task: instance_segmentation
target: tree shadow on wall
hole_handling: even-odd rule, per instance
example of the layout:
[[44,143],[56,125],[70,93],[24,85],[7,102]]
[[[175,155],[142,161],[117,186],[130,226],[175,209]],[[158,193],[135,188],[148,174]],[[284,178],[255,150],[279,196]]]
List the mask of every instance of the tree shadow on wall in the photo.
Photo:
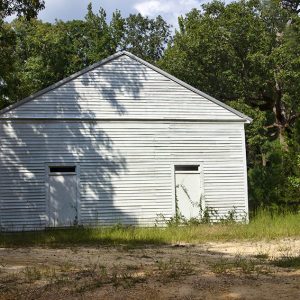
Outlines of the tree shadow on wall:
[[[49,200],[46,196],[48,191],[45,184],[48,180],[46,169],[48,165],[63,164],[78,164],[80,168],[80,218],[82,223],[90,225],[120,223],[137,224],[135,216],[118,209],[114,204],[115,192],[114,183],[120,174],[127,171],[126,157],[121,150],[115,148],[113,139],[101,123],[96,121],[99,108],[109,106],[112,110],[108,113],[117,117],[128,113],[125,105],[121,103],[122,95],[130,96],[134,101],[138,99],[142,83],[137,79],[146,77],[141,73],[130,72],[121,65],[114,71],[110,69],[102,72],[101,67],[85,74],[19,107],[17,111],[29,109],[34,105],[35,109],[41,108],[35,116],[51,114],[59,120],[11,121],[3,121],[0,127],[1,146],[0,155],[0,183],[1,187],[0,200],[1,207],[0,224],[2,230],[26,230],[42,228],[48,225],[48,214],[47,207]],[[51,192],[53,197],[60,196],[53,186]]]

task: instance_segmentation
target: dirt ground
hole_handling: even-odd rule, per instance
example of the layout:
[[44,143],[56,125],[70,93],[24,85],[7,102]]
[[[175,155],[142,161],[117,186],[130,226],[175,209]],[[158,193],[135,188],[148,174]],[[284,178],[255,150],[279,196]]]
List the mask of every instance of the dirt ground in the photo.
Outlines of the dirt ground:
[[298,263],[300,252],[300,239],[288,239],[279,241],[263,242],[224,242],[200,244],[201,245],[181,244],[162,246],[154,246],[132,247],[127,246],[107,247],[80,247],[55,249],[43,248],[0,248],[0,299],[136,299],[287,299],[300,299],[300,273],[299,264],[292,265],[295,259]]

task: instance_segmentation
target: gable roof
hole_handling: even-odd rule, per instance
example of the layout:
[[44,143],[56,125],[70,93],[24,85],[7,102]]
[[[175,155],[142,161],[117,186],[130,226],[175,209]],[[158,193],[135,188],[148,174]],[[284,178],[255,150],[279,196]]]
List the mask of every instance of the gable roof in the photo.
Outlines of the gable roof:
[[175,77],[157,67],[130,53],[126,51],[120,51],[104,59],[81,70],[73,74],[68,77],[61,80],[54,84],[31,95],[5,108],[0,111],[0,115],[2,115],[42,95],[61,86],[70,81],[84,74],[113,60],[120,57],[120,56],[125,55],[132,59],[133,59],[160,74],[180,85],[189,90],[205,98],[229,111],[238,116],[248,123],[252,122],[251,118],[236,110],[222,102],[207,94],[197,89]]

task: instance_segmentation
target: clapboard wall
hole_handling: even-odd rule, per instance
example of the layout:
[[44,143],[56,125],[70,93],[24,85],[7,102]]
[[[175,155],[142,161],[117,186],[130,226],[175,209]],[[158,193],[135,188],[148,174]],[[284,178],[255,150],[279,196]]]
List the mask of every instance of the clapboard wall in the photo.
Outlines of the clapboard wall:
[[21,102],[17,105],[0,112],[0,225],[2,230],[17,230],[40,229],[47,226],[46,167],[48,163],[68,163],[77,164],[80,168],[80,223],[94,225],[122,223],[144,225],[153,225],[159,214],[163,214],[167,218],[175,214],[174,175],[174,164],[201,164],[203,168],[204,192],[204,206],[217,209],[220,214],[225,214],[234,207],[242,214],[248,210],[247,197],[246,162],[244,128],[247,117],[237,113],[184,86],[131,55],[123,53],[108,60]]
[[241,121],[241,117],[186,88],[126,55],[122,55],[106,64],[87,72],[44,94],[4,114],[1,118],[50,118],[103,119],[115,118],[120,119],[169,119],[200,120],[230,120]]
[[170,217],[174,214],[174,195],[173,164],[196,164],[203,163],[203,172],[205,196],[205,205],[216,209],[222,214],[226,214],[234,205],[239,213],[247,211],[247,193],[244,176],[245,172],[244,139],[243,124],[207,123],[129,122],[63,122],[51,121],[20,122],[2,121],[0,127],[1,140],[0,163],[0,197],[1,209],[0,220],[2,228],[13,229],[24,229],[43,228],[47,221],[45,192],[45,163],[78,163],[80,167],[80,215],[82,224],[113,224],[118,222],[145,225],[153,225],[159,214]]

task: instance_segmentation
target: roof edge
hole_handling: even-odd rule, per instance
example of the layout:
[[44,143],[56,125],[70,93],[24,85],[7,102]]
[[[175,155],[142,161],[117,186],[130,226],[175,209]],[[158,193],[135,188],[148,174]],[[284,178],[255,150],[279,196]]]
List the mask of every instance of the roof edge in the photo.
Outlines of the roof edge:
[[157,72],[175,82],[188,89],[205,98],[224,108],[240,117],[245,120],[246,123],[250,123],[254,120],[253,119],[246,115],[238,111],[222,102],[211,96],[199,90],[179,79],[172,75],[153,65],[149,63],[129,52],[125,51],[123,51],[124,54],[152,69]]
[[180,85],[213,102],[218,105],[235,114],[241,118],[247,123],[252,123],[253,119],[247,116],[231,107],[209,95],[201,91],[186,83],[172,75],[153,65],[127,51],[120,51],[106,58],[83,69],[55,83],[27,97],[21,100],[16,102],[0,111],[0,116],[18,107],[23,104],[32,100],[54,89],[59,87],[72,80],[84,74],[117,58],[123,55],[125,55],[133,59],[157,72]]
[[72,80],[96,68],[109,62],[112,60],[117,58],[125,54],[122,50],[106,58],[87,67],[63,79],[39,91],[8,106],[0,110],[0,115],[1,115],[10,111],[20,106],[25,103],[30,101],[54,89],[59,87]]

